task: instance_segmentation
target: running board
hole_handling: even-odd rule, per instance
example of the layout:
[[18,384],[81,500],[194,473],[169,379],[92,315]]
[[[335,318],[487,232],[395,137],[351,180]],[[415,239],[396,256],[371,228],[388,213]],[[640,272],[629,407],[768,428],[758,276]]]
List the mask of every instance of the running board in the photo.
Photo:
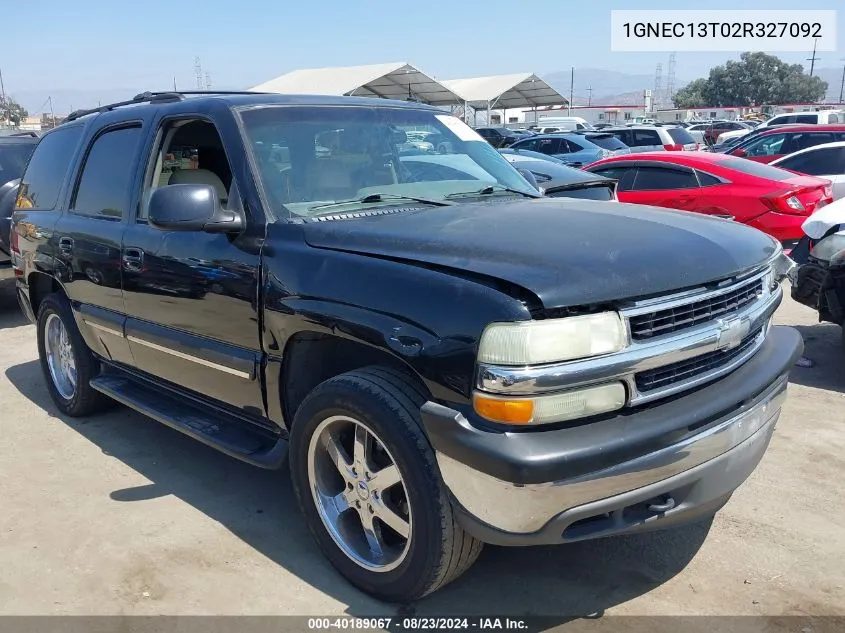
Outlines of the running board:
[[246,425],[220,412],[163,390],[157,390],[143,381],[112,373],[105,373],[91,380],[91,387],[117,401],[137,411],[228,455],[258,467],[276,470],[283,466],[287,455],[288,445],[287,440],[249,429]]

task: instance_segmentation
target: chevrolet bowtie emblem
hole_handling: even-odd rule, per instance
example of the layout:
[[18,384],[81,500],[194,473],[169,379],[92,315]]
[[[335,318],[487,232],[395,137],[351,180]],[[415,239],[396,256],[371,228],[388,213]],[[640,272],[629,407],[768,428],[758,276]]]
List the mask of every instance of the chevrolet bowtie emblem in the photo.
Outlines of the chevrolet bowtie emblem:
[[742,341],[748,333],[750,329],[750,321],[747,319],[720,320],[719,323],[720,328],[717,340],[717,350],[729,350],[739,346]]

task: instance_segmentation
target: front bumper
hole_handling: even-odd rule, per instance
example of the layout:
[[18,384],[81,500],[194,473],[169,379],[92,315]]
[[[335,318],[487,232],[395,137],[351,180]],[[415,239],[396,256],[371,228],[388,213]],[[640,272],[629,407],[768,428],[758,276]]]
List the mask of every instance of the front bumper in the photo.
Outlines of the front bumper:
[[436,452],[439,467],[464,528],[485,542],[506,545],[552,544],[672,526],[713,514],[756,467],[768,445],[785,396],[788,371],[804,349],[800,335],[792,328],[774,327],[755,356],[726,377],[674,399],[590,423],[548,431],[496,433],[476,429],[462,413],[431,402],[422,407],[423,424]]

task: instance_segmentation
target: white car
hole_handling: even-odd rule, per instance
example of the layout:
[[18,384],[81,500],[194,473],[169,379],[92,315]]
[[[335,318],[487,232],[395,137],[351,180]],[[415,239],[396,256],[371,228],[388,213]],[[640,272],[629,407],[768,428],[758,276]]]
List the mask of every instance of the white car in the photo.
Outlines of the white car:
[[791,124],[826,124],[845,123],[845,113],[841,110],[822,110],[822,111],[781,114],[775,116],[762,123],[758,127],[766,127],[774,125]]
[[801,150],[775,160],[769,165],[792,171],[820,177],[831,181],[834,200],[845,198],[845,140],[817,145]]
[[718,135],[716,141],[716,145],[720,145],[732,139],[740,138],[745,136],[752,130],[748,129],[741,130],[734,130],[725,132]]

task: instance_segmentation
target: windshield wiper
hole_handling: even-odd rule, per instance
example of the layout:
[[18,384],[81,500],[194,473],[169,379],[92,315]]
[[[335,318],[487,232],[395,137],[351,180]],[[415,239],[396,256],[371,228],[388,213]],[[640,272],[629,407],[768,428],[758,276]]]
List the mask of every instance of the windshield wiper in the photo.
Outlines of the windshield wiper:
[[452,193],[443,197],[446,199],[451,199],[465,197],[471,197],[489,195],[496,193],[512,193],[521,195],[526,197],[535,198],[542,197],[542,194],[533,195],[527,192],[499,185],[490,185],[474,191]]
[[395,201],[411,201],[436,206],[451,206],[453,203],[445,201],[419,197],[380,193],[372,193],[360,198],[333,202],[317,205],[308,209],[311,211],[330,208],[352,204],[362,204]]

